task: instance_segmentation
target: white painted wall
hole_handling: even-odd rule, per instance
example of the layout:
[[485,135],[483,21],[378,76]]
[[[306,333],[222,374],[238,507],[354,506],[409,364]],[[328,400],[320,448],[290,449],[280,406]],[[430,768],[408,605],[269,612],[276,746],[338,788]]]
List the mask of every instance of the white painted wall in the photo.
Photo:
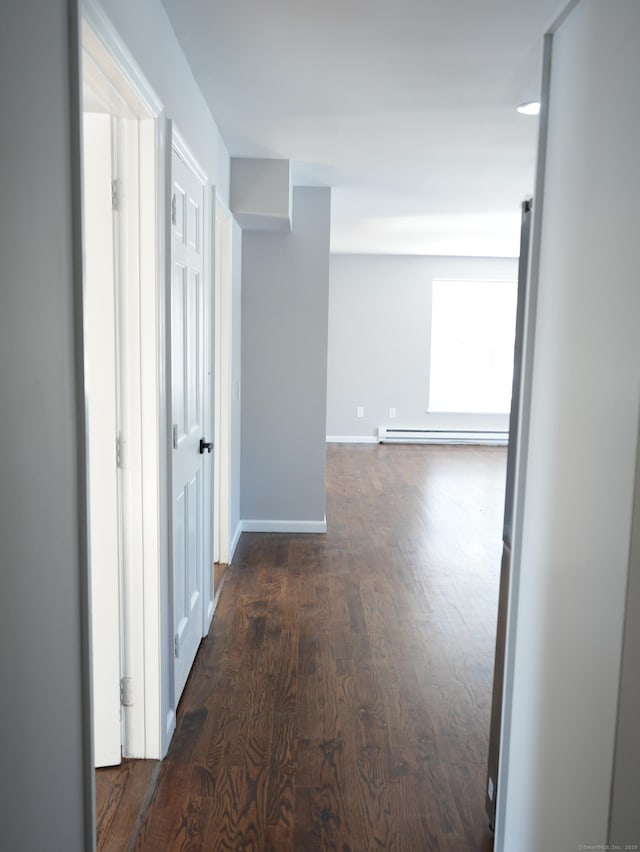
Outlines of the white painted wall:
[[242,242],[242,423],[241,510],[244,528],[289,531],[320,531],[324,526],[325,502],[325,447],[329,257],[330,189],[295,187],[293,195],[293,233],[267,233],[244,231]]
[[[375,439],[379,426],[465,429],[508,429],[508,416],[484,415],[447,415],[427,413],[430,339],[432,280],[438,278],[517,280],[517,259],[360,255],[331,255],[330,278],[327,406],[327,435]],[[396,408],[396,421],[388,419],[391,406]],[[355,411],[361,405],[364,409],[364,418],[358,418]]]
[[570,850],[607,840],[632,518],[640,379],[640,289],[638,285],[637,202],[640,192],[637,141],[640,136],[640,101],[636,93],[640,70],[640,4],[635,0],[580,0],[553,37],[544,184],[538,188],[534,265],[539,261],[537,308],[528,320],[535,323],[531,380],[525,388],[523,426],[530,439],[522,443],[518,474],[513,589],[510,612],[506,694],[496,848],[504,851]]
[[224,202],[229,204],[229,156],[214,119],[194,78],[191,69],[174,33],[161,0],[99,0],[105,12],[163,104],[167,115],[174,123],[200,165]]
[[66,0],[30,0],[5,6],[0,31],[0,103],[2,111],[2,183],[5,200],[0,231],[0,400],[0,679],[0,845],[5,849],[81,852],[93,848],[91,813],[93,774],[89,733],[89,669],[84,649],[88,648],[85,527],[79,230],[79,137],[79,89],[76,57],[76,33],[69,37],[69,21],[75,23],[75,4]]

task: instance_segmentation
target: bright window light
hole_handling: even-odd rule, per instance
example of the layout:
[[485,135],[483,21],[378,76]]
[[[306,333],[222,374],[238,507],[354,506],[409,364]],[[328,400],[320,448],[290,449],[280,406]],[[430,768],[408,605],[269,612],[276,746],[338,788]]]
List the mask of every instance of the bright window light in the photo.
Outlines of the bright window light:
[[540,112],[541,104],[537,101],[532,101],[521,104],[516,108],[519,113],[527,115],[538,115]]
[[515,282],[456,280],[433,280],[429,397],[429,412],[506,413],[510,411],[512,385],[517,287]]

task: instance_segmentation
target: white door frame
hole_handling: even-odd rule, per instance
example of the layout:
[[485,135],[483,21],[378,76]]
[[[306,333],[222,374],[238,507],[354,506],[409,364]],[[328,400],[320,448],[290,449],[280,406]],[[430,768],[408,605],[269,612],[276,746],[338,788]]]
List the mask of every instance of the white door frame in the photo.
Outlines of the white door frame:
[[136,268],[128,270],[125,324],[129,329],[127,353],[132,369],[128,372],[127,417],[131,432],[125,437],[127,493],[124,506],[123,627],[123,676],[130,679],[130,703],[123,710],[124,728],[123,755],[142,758],[161,758],[165,753],[176,721],[165,681],[170,657],[168,643],[161,640],[168,635],[168,542],[164,533],[168,511],[166,435],[167,379],[163,354],[165,342],[165,302],[164,298],[167,242],[166,122],[160,102],[96,0],[82,0],[82,49],[114,91],[114,112],[118,96],[137,115],[137,156],[126,165],[136,170],[138,193],[135,216],[138,233],[128,257]]
[[231,324],[232,271],[231,254],[232,220],[230,211],[216,192],[212,190],[212,202],[215,207],[215,295],[214,328],[215,354],[214,361],[215,379],[214,383],[215,461],[214,505],[214,563],[229,564],[230,557],[230,431],[232,383]]
[[120,472],[116,465],[115,440],[119,427],[119,358],[117,353],[118,321],[117,277],[112,194],[114,171],[114,118],[103,105],[102,99],[84,78],[83,83],[83,117],[82,126],[83,164],[82,181],[84,265],[84,298],[85,382],[89,391],[87,411],[88,511],[91,594],[91,640],[94,662],[92,684],[94,711],[94,760],[96,766],[112,766],[121,763],[123,736],[120,690],[122,665],[121,652],[121,507]]

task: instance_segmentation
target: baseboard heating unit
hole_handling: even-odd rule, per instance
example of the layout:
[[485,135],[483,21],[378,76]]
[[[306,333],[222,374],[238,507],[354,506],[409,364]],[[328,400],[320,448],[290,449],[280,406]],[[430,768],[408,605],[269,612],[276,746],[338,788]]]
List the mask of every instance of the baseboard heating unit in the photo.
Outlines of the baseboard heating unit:
[[475,445],[491,445],[506,446],[508,442],[508,431],[500,431],[458,430],[431,429],[400,428],[378,427],[378,443],[428,444],[437,444],[458,445],[462,444]]

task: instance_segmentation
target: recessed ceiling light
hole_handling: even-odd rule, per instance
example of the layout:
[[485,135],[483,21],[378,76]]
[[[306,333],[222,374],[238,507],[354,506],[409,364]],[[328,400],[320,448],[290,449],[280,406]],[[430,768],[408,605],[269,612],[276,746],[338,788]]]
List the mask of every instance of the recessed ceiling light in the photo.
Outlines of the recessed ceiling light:
[[517,107],[517,112],[527,115],[538,115],[540,111],[540,102],[536,101],[532,101],[521,104]]

